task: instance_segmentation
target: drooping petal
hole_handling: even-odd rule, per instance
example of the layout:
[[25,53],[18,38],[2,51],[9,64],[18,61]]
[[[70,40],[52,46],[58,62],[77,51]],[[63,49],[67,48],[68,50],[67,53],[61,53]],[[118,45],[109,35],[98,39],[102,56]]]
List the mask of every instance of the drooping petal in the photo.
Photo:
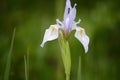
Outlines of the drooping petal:
[[58,31],[59,25],[51,25],[50,28],[46,29],[43,40],[40,46],[43,47],[44,47],[44,45],[47,41],[51,41],[57,39],[58,37]]
[[76,27],[75,37],[81,42],[85,50],[85,52],[86,54],[88,50],[89,38],[86,34],[84,29],[80,27]]

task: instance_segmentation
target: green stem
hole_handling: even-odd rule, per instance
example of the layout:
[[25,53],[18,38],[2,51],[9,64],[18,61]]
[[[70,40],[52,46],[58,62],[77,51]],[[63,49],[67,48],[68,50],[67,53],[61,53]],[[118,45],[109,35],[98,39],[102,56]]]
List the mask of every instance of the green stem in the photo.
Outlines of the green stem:
[[70,80],[70,76],[68,75],[66,75],[66,80]]
[[9,80],[9,75],[11,64],[12,53],[14,41],[16,29],[15,27],[13,33],[12,37],[10,49],[8,54],[7,59],[5,71],[4,76],[4,80]]
[[26,56],[24,54],[24,58],[25,70],[25,80],[28,80],[28,77],[27,74],[28,76],[27,71],[27,65]]
[[66,80],[70,80],[70,76],[71,66],[71,61],[70,50],[68,41],[65,37],[65,36],[61,30],[59,32],[59,38],[58,38],[61,51],[62,58],[65,70],[66,78]]

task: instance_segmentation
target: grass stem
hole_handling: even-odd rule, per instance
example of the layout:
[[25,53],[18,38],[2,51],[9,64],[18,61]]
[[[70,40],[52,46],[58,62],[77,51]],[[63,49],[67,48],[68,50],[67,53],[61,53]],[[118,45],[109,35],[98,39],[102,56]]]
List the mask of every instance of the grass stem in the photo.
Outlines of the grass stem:
[[28,80],[28,76],[26,75],[28,75],[27,72],[27,65],[26,56],[24,54],[24,58],[25,68],[25,80]]
[[15,27],[13,33],[12,37],[11,44],[8,55],[7,59],[6,66],[4,74],[4,80],[8,80],[9,78],[10,69],[11,63],[12,52],[13,48],[14,41],[16,29]]

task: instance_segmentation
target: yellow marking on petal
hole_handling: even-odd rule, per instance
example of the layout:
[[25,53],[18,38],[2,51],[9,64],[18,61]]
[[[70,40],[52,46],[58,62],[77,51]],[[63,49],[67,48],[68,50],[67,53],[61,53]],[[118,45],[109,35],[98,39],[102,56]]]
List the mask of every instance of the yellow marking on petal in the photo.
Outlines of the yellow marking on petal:
[[83,30],[80,30],[80,36],[81,38],[83,34]]
[[52,30],[51,32],[52,34],[55,30],[55,26],[52,26]]

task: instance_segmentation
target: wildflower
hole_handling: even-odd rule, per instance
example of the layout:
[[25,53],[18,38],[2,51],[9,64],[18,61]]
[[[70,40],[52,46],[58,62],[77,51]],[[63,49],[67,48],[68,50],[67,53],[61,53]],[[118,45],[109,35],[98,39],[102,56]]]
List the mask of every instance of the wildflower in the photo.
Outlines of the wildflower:
[[63,32],[64,32],[66,37],[68,37],[70,33],[72,30],[76,30],[75,35],[75,36],[82,44],[85,50],[86,53],[88,50],[89,38],[86,34],[84,29],[76,25],[79,24],[81,20],[80,19],[76,22],[74,21],[76,16],[76,5],[78,4],[74,4],[74,6],[72,9],[70,0],[67,0],[66,3],[66,5],[64,13],[64,18],[62,22],[58,19],[56,19],[56,23],[58,24],[51,25],[50,28],[46,29],[44,36],[43,42],[42,42],[41,46],[42,48],[47,41],[51,41],[57,39],[58,38],[58,34],[59,30],[63,30]]
[[65,70],[66,78],[66,80],[70,80],[71,63],[70,50],[68,40],[68,36],[69,38],[70,33],[72,30],[76,30],[75,35],[75,36],[82,44],[84,48],[85,52],[85,54],[88,50],[89,38],[86,34],[84,29],[76,25],[79,24],[81,20],[80,19],[76,22],[74,21],[76,16],[76,5],[78,4],[74,4],[74,6],[72,9],[70,0],[67,0],[66,3],[64,14],[64,18],[62,22],[58,19],[56,19],[56,24],[52,25],[50,25],[50,28],[46,29],[43,40],[41,44],[41,47],[44,47],[44,45],[47,41],[51,41],[57,39],[57,37],[60,45],[60,46],[62,58]]

